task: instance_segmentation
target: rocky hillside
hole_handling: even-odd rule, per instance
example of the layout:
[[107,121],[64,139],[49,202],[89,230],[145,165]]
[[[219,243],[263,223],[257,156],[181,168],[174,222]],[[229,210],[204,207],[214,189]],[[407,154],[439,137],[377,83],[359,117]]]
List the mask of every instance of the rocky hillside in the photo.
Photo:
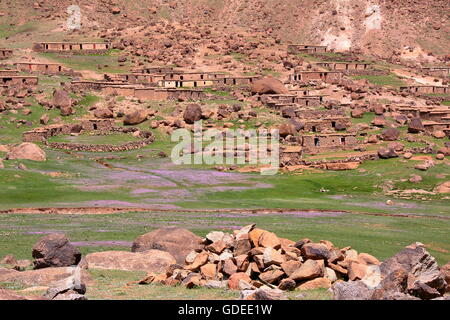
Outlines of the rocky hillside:
[[[161,20],[184,24],[190,28],[201,27],[206,29],[217,28],[225,35],[240,32],[257,33],[262,32],[267,36],[279,40],[282,45],[291,42],[305,42],[328,45],[338,50],[356,49],[382,57],[389,57],[400,54],[405,47],[419,48],[419,52],[426,54],[443,55],[448,53],[444,50],[450,46],[448,16],[450,4],[447,0],[366,0],[362,1],[340,0],[251,0],[247,1],[231,0],[187,0],[182,2],[163,0],[145,0],[133,2],[125,0],[80,0],[76,2],[81,8],[83,28],[80,30],[83,34],[95,36],[96,30],[112,29],[125,30],[130,28],[146,26]],[[67,18],[67,6],[74,4],[72,0],[7,0],[0,3],[0,26],[29,24],[32,16],[34,22],[45,21],[52,21],[61,26]]]

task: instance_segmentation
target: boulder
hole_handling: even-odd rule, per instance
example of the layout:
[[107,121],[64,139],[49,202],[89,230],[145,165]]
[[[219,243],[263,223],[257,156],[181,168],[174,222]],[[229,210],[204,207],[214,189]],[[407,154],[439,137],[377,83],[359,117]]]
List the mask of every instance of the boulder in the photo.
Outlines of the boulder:
[[333,296],[334,300],[370,300],[373,293],[373,289],[368,288],[362,281],[350,281],[346,282],[342,281],[338,281],[332,286]]
[[295,271],[289,278],[296,281],[300,281],[312,279],[323,276],[325,271],[324,260],[308,260],[300,266],[300,268]]
[[397,254],[383,262],[380,266],[381,275],[384,279],[392,273],[399,270],[403,272],[403,274],[407,274],[407,288],[401,293],[406,293],[422,299],[430,299],[435,298],[443,294],[446,290],[447,284],[436,261],[426,250],[422,244],[417,243],[407,247]]
[[140,252],[152,249],[166,251],[175,257],[177,263],[182,264],[184,263],[185,258],[191,251],[200,249],[202,239],[188,230],[180,228],[161,228],[140,236],[134,240],[131,250],[133,252]]
[[[35,299],[37,298],[33,299],[32,298],[20,295],[10,290],[2,289],[0,287],[0,301],[5,301],[24,300],[37,300]],[[43,298],[40,299],[44,300]]]
[[250,284],[251,282],[251,278],[245,273],[241,272],[237,272],[230,276],[230,277],[228,280],[228,287],[232,290],[238,290],[239,288],[239,282],[242,281],[246,282]]
[[28,142],[24,142],[17,146],[11,148],[7,154],[5,159],[12,160],[18,159],[22,160],[43,161],[46,161],[46,155],[44,151],[37,145],[33,143]]
[[[63,295],[70,291],[71,296],[72,295],[70,300],[81,300],[79,296],[86,294],[86,287],[85,283],[81,280],[81,270],[78,266],[74,271],[73,275],[61,280],[55,282],[50,284],[50,286],[44,296],[46,298],[50,299],[54,299],[58,296]],[[64,300],[68,300],[69,296],[65,295]],[[63,297],[59,297],[60,300]]]
[[71,244],[64,234],[51,234],[40,239],[33,247],[32,254],[34,260],[33,262],[35,269],[50,267],[60,267],[76,265],[81,261],[81,254],[77,248]]
[[292,123],[283,123],[285,124],[281,124],[278,129],[279,129],[279,133],[280,137],[285,137],[291,135],[291,136],[295,136],[297,132],[297,131],[295,127]]
[[[65,279],[73,275],[76,267],[55,267],[53,268],[47,268],[34,270],[22,271],[18,271],[11,269],[4,269],[0,268],[0,282],[16,282],[21,284],[25,286],[44,286],[49,287],[53,283],[60,280]],[[81,276],[82,282],[88,285],[93,281],[87,271],[88,270],[81,269]]]
[[311,290],[323,288],[325,289],[329,289],[332,285],[331,281],[327,278],[323,277],[319,277],[312,280],[307,281],[298,286],[297,289],[302,290]]
[[251,92],[254,94],[285,94],[289,93],[289,90],[285,87],[281,81],[272,77],[266,77],[268,78],[261,79],[254,82],[251,87]]
[[157,250],[149,250],[142,252],[112,251],[97,252],[86,255],[84,259],[89,269],[125,270],[126,271],[143,271],[159,273],[165,272],[168,267],[177,262],[173,256],[168,252]]
[[408,132],[411,133],[417,133],[421,132],[425,130],[425,128],[421,120],[422,119],[415,117],[417,118],[412,118],[409,124],[408,125]]
[[261,288],[254,290],[248,290],[242,291],[239,299],[242,300],[288,300],[288,299],[285,293],[281,290],[277,289],[273,289],[265,287],[266,288]]
[[114,117],[113,113],[110,109],[106,108],[99,108],[94,111],[94,116],[97,118],[105,119],[112,118]]
[[308,243],[303,245],[301,249],[302,255],[304,257],[307,259],[320,260],[327,260],[329,256],[329,251],[326,245],[321,243]]
[[202,110],[199,104],[189,104],[186,108],[184,113],[183,116],[184,121],[188,124],[193,124],[197,121],[201,120],[202,118]]
[[123,121],[124,125],[136,125],[146,121],[148,114],[146,110],[134,110],[136,111],[132,111],[126,114],[124,119]]
[[51,103],[53,107],[58,108],[70,108],[72,105],[72,101],[69,95],[65,90],[61,89],[58,89],[54,91],[52,101]]
[[382,133],[381,136],[384,141],[394,141],[398,139],[400,135],[400,131],[398,129],[394,128],[387,128],[389,129],[385,129]]
[[387,159],[391,158],[398,157],[398,155],[395,151],[394,149],[390,148],[380,148],[378,151],[378,156],[383,159]]

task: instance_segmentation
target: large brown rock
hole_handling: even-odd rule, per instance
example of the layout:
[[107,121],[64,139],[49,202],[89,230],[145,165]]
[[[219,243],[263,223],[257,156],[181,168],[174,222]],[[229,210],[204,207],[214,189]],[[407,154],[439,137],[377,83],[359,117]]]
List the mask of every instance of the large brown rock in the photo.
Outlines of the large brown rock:
[[162,250],[168,252],[173,255],[179,264],[183,264],[186,257],[191,251],[200,249],[202,239],[188,230],[180,228],[161,228],[140,236],[134,240],[131,250],[133,252],[140,252],[152,249]]
[[249,283],[251,283],[251,279],[247,274],[242,272],[237,272],[239,273],[234,273],[228,280],[228,287],[232,290],[238,290],[239,288],[239,282],[242,281]]
[[23,300],[46,300],[46,299],[42,297],[38,297],[24,296],[18,294],[10,290],[2,289],[0,289],[0,301],[4,301]]
[[320,260],[326,260],[328,259],[330,255],[329,250],[325,244],[319,243],[308,243],[303,245],[301,249],[302,255],[304,257],[307,259]]
[[52,101],[52,106],[56,108],[70,108],[72,105],[72,101],[69,95],[66,91],[62,89],[59,89],[54,91]]
[[294,125],[294,124],[290,123],[285,123],[280,125],[279,128],[278,127],[280,137],[285,137],[289,135],[294,136],[296,135],[297,131]]
[[335,300],[370,300],[373,294],[373,289],[368,288],[362,281],[350,281],[346,282],[342,281],[338,281],[332,286],[333,295]]
[[94,111],[94,116],[97,118],[105,119],[109,118],[113,118],[114,117],[113,113],[110,109],[106,108],[99,108]]
[[175,258],[170,253],[158,250],[148,250],[143,252],[112,251],[99,252],[86,255],[84,259],[89,269],[103,269],[114,270],[137,271],[143,271],[159,273],[165,272],[169,266],[176,263]]
[[413,118],[408,125],[408,132],[411,133],[417,133],[421,132],[425,130],[425,128],[420,118]]
[[447,283],[447,292],[450,292],[450,262],[445,265],[441,267],[441,272],[444,278]]
[[312,279],[319,277],[323,277],[325,269],[324,262],[324,260],[308,260],[300,266],[300,268],[295,271],[289,278],[296,281],[300,281]]
[[184,113],[183,116],[184,121],[188,124],[194,124],[194,122],[201,120],[202,116],[202,110],[199,104],[189,104],[186,108]]
[[81,261],[81,254],[77,248],[71,244],[64,234],[51,234],[41,239],[33,246],[32,253],[34,260],[33,262],[35,269],[50,267],[62,267],[76,265]]
[[11,148],[7,154],[6,159],[12,160],[16,159],[25,160],[42,161],[46,161],[46,155],[44,151],[37,145],[33,143],[28,142],[24,142],[17,146]]
[[394,272],[399,272],[399,269],[403,274],[407,274],[407,288],[401,293],[409,294],[422,299],[429,299],[437,297],[444,293],[447,287],[447,284],[436,261],[426,250],[421,244],[412,244],[404,249],[400,252],[392,257],[384,261],[380,266],[381,275],[383,279],[387,278]]
[[146,110],[134,110],[136,111],[132,111],[126,114],[124,120],[123,119],[124,125],[136,125],[146,121],[148,114]]
[[387,128],[389,129],[385,129],[382,133],[381,136],[384,141],[394,141],[398,139],[400,135],[400,131],[398,129],[394,128]]
[[268,77],[260,80],[255,81],[252,85],[251,88],[252,93],[257,94],[285,94],[289,93],[289,90],[285,87],[281,81],[272,77]]
[[[65,279],[73,275],[75,271],[76,267],[57,267],[53,268],[47,268],[34,270],[22,271],[17,271],[12,269],[8,269],[0,268],[0,283],[5,282],[16,282],[22,284],[26,286],[49,286],[53,283],[60,280]],[[93,281],[86,270],[82,269],[81,272],[81,278],[84,283],[88,285]]]

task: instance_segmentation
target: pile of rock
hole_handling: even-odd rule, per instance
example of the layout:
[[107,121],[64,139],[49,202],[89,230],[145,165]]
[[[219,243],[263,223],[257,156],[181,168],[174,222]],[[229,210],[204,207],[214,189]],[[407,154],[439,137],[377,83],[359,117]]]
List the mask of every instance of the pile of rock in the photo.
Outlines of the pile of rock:
[[203,246],[189,253],[185,258],[185,266],[177,264],[172,265],[162,274],[149,273],[146,278],[142,279],[139,283],[143,284],[152,283],[162,283],[168,285],[175,285],[180,284],[190,288],[197,286],[202,286],[212,288],[228,288],[236,290],[250,290],[260,288],[277,288],[282,290],[330,288],[334,282],[341,280],[359,280],[370,281],[373,271],[381,264],[376,258],[366,253],[359,253],[349,247],[339,249],[330,242],[325,240],[315,243],[308,239],[304,239],[297,242],[277,237],[274,233],[257,228],[252,224],[230,234],[218,231],[210,232],[203,241]]

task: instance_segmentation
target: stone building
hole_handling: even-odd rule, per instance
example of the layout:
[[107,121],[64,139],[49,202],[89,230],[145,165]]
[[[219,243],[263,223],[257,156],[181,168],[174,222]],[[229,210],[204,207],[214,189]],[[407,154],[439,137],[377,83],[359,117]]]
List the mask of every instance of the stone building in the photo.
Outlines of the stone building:
[[313,54],[316,53],[322,53],[327,52],[327,46],[316,45],[302,44],[291,44],[293,45],[288,45],[288,53],[294,54],[301,53]]
[[158,81],[158,87],[171,88],[188,88],[207,87],[211,87],[217,84],[219,82],[216,80],[162,80]]
[[8,86],[25,85],[30,86],[34,86],[38,85],[38,78],[35,76],[28,76],[14,75],[12,76],[1,76],[0,79],[0,84],[2,84]]
[[0,70],[0,77],[12,76],[16,76],[19,75],[19,70]]
[[0,48],[0,60],[4,59],[8,59],[8,58],[12,57],[13,53],[13,50],[11,49]]
[[152,84],[156,85],[159,81],[163,79],[163,75],[154,74],[136,73],[126,73],[122,74],[104,74],[104,79],[105,81],[114,82],[119,82],[131,84]]
[[304,120],[304,124],[303,131],[308,132],[322,132],[327,131],[342,130],[351,126],[351,119],[348,117],[330,117],[332,118],[317,119],[313,120],[313,119]]
[[153,74],[163,74],[170,73],[175,71],[173,67],[165,66],[147,66],[145,67],[132,69],[132,73]]
[[371,65],[369,63],[359,62],[318,62],[314,65],[331,70],[346,71],[360,71],[368,69]]
[[108,82],[94,81],[72,81],[71,86],[73,90],[83,91],[90,90],[95,90],[100,91],[105,94],[110,94],[122,96],[135,97],[139,99],[146,100],[160,101],[169,100],[175,100],[179,99],[186,100],[198,100],[206,98],[206,94],[201,90],[192,88],[192,89],[169,88],[155,87]]
[[342,72],[338,71],[300,71],[300,72],[292,74],[289,76],[289,80],[293,82],[299,82],[318,81],[322,81],[326,83],[335,83],[341,81],[342,77]]
[[17,62],[19,63],[15,63],[15,65],[19,71],[24,72],[34,73],[53,74],[59,74],[69,71],[60,64],[56,63],[48,63],[26,62]]
[[400,87],[400,91],[404,91],[412,93],[421,94],[446,94],[450,92],[448,86],[442,86],[422,85],[417,85],[413,86],[410,86]]
[[24,132],[22,136],[24,142],[42,142],[54,136],[63,135],[68,135],[75,131],[79,132],[80,129],[86,131],[92,131],[96,130],[103,131],[110,131],[115,125],[114,120],[112,119],[84,118],[82,119],[78,119],[79,122],[72,124],[55,124],[49,125],[42,127],[36,128],[29,131]]
[[422,72],[427,75],[438,77],[450,77],[450,67],[439,67],[435,66],[437,67],[424,67],[422,68]]
[[33,44],[33,50],[39,52],[67,53],[103,53],[111,49],[111,44],[102,42],[41,42]]
[[304,152],[309,153],[316,153],[342,150],[351,149],[355,147],[358,143],[358,141],[355,134],[334,133],[332,134],[324,134],[304,135],[301,137],[302,143],[302,148]]

